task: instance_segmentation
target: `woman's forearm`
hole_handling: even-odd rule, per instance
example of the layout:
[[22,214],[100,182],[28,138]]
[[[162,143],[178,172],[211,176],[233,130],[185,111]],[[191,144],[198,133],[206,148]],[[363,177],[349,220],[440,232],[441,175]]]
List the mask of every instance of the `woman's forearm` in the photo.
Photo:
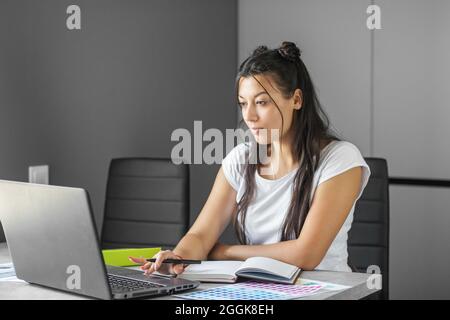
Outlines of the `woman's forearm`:
[[314,269],[314,263],[307,254],[302,254],[299,250],[299,246],[297,240],[291,240],[287,241],[283,241],[278,243],[261,245],[233,245],[229,246],[224,250],[226,259],[231,260],[245,260],[248,258],[257,256],[264,257],[268,257],[294,265],[296,265],[304,269]]
[[185,259],[206,260],[207,254],[208,254],[203,246],[203,242],[201,238],[196,234],[191,233],[187,233],[179,242],[175,248],[171,251]]
[[297,247],[294,241],[286,241],[273,244],[259,245],[235,245],[229,246],[226,252],[228,259],[233,260],[246,260],[247,258],[257,256],[274,258],[275,259],[291,263],[296,257],[292,253]]

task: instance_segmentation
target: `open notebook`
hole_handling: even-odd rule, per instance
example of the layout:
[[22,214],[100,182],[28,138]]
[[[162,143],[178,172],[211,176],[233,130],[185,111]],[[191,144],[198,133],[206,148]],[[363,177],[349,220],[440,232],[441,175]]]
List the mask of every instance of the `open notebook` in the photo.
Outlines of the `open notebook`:
[[294,284],[301,271],[297,266],[291,265],[271,258],[263,257],[251,257],[244,261],[204,261],[200,264],[189,265],[178,277],[191,280],[205,282],[215,282],[232,283],[236,282],[238,277],[255,279],[288,284]]

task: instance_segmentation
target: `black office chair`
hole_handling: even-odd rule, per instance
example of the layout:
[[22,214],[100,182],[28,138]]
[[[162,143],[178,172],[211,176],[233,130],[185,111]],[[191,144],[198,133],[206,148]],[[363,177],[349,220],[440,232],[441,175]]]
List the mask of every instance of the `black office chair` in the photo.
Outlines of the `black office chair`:
[[367,272],[367,268],[372,265],[379,266],[382,276],[382,290],[369,296],[368,299],[389,299],[389,290],[388,286],[389,282],[389,184],[387,163],[385,159],[377,158],[364,158],[372,171],[367,185],[362,195],[355,205],[354,218],[349,234],[348,241],[348,250],[349,256],[348,261],[354,272]]
[[1,223],[0,224],[0,242],[5,242],[6,240],[3,229]]
[[102,235],[102,249],[145,247],[161,247],[165,250],[173,248],[188,230],[189,220],[189,168],[187,164],[175,165],[171,159],[155,158],[124,158],[120,159],[113,159],[110,164],[107,186]]

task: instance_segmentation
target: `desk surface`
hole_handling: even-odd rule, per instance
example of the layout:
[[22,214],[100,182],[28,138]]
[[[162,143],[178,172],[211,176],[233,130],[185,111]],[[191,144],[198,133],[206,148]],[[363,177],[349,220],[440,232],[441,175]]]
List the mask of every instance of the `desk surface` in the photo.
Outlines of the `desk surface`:
[[[376,289],[369,289],[367,286],[367,279],[372,275],[363,273],[334,272],[328,271],[302,271],[301,278],[312,280],[322,281],[349,286],[349,288],[338,291],[325,291],[302,299],[320,300],[329,299],[361,299],[379,290]],[[39,286],[21,282],[0,282],[0,300],[11,299],[41,299],[70,300],[74,299],[78,300],[87,299],[89,298],[72,294]],[[0,263],[6,263],[11,261],[8,249],[5,243],[0,243]],[[203,283],[194,290],[199,290],[224,285],[218,283]],[[176,300],[177,298],[170,296],[159,296],[151,300]]]

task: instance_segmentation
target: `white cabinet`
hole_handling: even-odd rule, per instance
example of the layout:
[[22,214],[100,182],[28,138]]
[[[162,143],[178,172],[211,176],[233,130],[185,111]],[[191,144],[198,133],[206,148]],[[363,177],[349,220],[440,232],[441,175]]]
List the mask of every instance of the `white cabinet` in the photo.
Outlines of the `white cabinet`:
[[450,188],[413,187],[407,186],[390,186],[390,299],[448,299],[450,295],[450,278],[448,274],[450,267]]

